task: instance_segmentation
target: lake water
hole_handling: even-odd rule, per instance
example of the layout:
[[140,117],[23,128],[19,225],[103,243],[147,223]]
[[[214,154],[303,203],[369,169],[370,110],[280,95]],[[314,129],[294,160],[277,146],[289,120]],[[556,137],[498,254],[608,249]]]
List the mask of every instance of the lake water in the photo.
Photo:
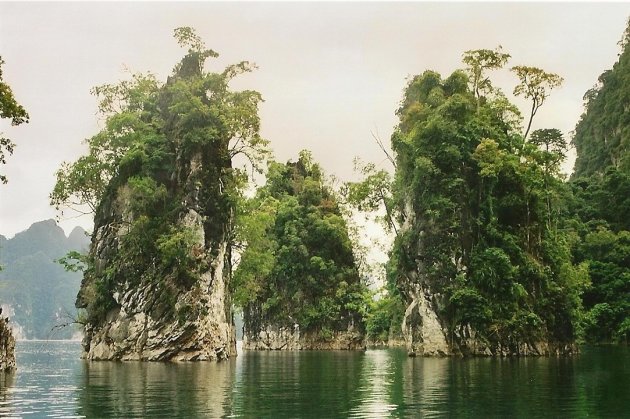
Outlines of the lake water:
[[372,417],[552,417],[565,418],[588,417],[630,417],[630,347],[583,348],[581,355],[574,358],[468,359],[408,358],[403,350],[369,350],[365,352],[245,352],[232,361],[220,363],[153,363],[87,362],[79,359],[80,345],[75,342],[17,342],[18,371],[13,374],[0,374],[0,417],[166,417],[170,418],[219,417],[319,418]]

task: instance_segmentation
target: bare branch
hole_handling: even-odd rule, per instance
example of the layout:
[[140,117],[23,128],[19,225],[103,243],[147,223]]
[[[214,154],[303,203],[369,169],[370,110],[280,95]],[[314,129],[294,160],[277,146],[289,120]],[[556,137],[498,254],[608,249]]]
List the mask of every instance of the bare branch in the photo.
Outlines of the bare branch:
[[384,153],[395,169],[396,167],[396,163],[392,156],[389,154],[378,134],[378,130],[376,135],[374,132],[370,131],[371,134],[373,138]]

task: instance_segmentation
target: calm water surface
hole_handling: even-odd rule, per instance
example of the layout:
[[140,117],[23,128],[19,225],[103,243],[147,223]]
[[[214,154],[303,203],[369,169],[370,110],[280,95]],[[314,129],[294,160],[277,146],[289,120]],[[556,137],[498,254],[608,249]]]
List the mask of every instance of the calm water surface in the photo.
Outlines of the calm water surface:
[[80,346],[77,342],[19,342],[17,346],[18,370],[15,374],[0,374],[0,417],[259,417],[282,418],[310,417],[314,418],[337,417],[553,417],[564,418],[587,417],[630,417],[630,347],[583,348],[581,356],[568,359],[544,358],[507,359],[442,359],[408,358],[403,350],[371,350],[363,352],[246,352],[230,362],[188,364],[89,362],[79,360]]

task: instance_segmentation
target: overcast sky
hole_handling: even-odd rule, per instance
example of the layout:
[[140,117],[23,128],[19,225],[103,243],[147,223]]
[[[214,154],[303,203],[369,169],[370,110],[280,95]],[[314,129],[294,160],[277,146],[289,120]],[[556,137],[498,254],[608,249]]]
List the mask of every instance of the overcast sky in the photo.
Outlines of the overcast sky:
[[[387,143],[396,121],[395,113],[408,77],[432,68],[446,76],[459,67],[463,50],[493,48],[500,44],[513,56],[510,65],[533,65],[564,76],[565,83],[544,105],[534,127],[556,127],[569,134],[581,114],[583,93],[594,85],[599,75],[617,60],[620,40],[630,13],[630,3],[336,3],[84,3],[0,3],[0,54],[5,61],[3,78],[12,88],[17,99],[30,113],[31,123],[13,128],[3,121],[0,130],[19,146],[0,171],[9,177],[9,184],[0,186],[0,234],[10,237],[28,227],[31,223],[58,215],[48,204],[48,196],[54,184],[54,174],[62,161],[72,161],[86,151],[82,141],[97,132],[96,101],[88,92],[93,86],[125,79],[125,66],[133,71],[152,71],[163,81],[184,53],[172,38],[173,28],[192,25],[211,48],[221,54],[207,69],[221,71],[225,65],[248,59],[258,64],[260,69],[233,82],[232,87],[259,90],[265,99],[260,111],[263,135],[270,140],[277,160],[294,159],[300,149],[310,149],[327,172],[345,180],[351,178],[354,155],[387,166],[382,153],[369,134],[376,131]],[[91,218],[62,218],[60,225],[68,232],[77,224],[91,229]],[[497,75],[500,86],[510,93],[516,80],[506,72]]]

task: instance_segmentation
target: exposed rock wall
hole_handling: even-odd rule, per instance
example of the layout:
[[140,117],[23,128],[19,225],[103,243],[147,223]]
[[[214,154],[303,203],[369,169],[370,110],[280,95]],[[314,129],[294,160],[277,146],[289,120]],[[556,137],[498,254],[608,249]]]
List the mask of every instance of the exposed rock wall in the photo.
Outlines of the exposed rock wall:
[[407,307],[403,318],[402,329],[408,352],[410,356],[443,356],[448,355],[452,352],[447,343],[444,330],[433,307],[430,290],[427,287],[415,286],[411,296],[411,301]]
[[[439,308],[444,306],[444,302],[426,277],[427,268],[419,258],[415,258],[416,270],[408,272],[400,279],[400,286],[404,292],[407,306],[403,318],[401,327],[406,349],[410,356],[537,356],[570,355],[578,353],[578,347],[574,344],[560,343],[545,341],[523,341],[513,342],[503,341],[491,342],[469,326],[458,327],[450,331],[444,311]],[[416,219],[411,206],[408,202],[404,209],[405,217],[405,222],[402,226],[402,232],[412,229]],[[452,257],[453,264],[458,272],[465,273],[466,269],[458,258]],[[422,250],[424,245],[421,234],[416,250]]]
[[[125,277],[116,279],[111,295],[110,307],[103,319],[87,321],[83,341],[84,357],[90,360],[194,361],[227,359],[236,355],[236,341],[231,309],[231,300],[228,290],[230,275],[230,259],[226,236],[231,222],[231,214],[220,214],[216,217],[204,207],[198,187],[203,168],[202,159],[198,155],[189,162],[180,161],[176,168],[178,183],[174,194],[185,192],[176,230],[191,232],[196,241],[188,251],[195,262],[194,282],[184,278],[176,265],[170,272],[154,273],[151,265],[131,266]],[[86,308],[112,264],[118,263],[116,257],[130,224],[135,220],[135,214],[130,209],[133,204],[125,199],[127,185],[119,186],[115,198],[105,202],[97,219],[90,252],[93,259],[93,272],[86,273],[77,299],[77,307]]]
[[325,335],[317,331],[307,331],[301,330],[300,325],[287,320],[284,324],[270,323],[263,318],[262,311],[253,304],[245,308],[244,313],[243,336],[243,349],[250,350],[362,350],[366,348],[365,336],[351,320],[343,327],[339,327]]
[[469,326],[457,329],[450,333],[438,314],[436,298],[428,286],[419,286],[415,285],[401,325],[406,348],[409,356],[540,356],[565,356],[579,353],[577,345],[544,341],[518,342],[490,342]]
[[305,332],[301,333],[298,324],[292,328],[288,327],[271,326],[267,325],[262,327],[256,331],[244,330],[243,349],[250,350],[364,350],[366,347],[363,335],[357,331],[350,328],[347,330],[333,331],[332,335],[324,338],[319,333],[313,332]]
[[[180,287],[173,281],[167,281],[167,288],[156,283],[149,283],[138,286],[128,283],[122,284],[113,295],[116,306],[107,313],[106,320],[103,324],[86,326],[83,344],[86,358],[94,360],[146,360],[150,361],[171,360],[175,361],[218,360],[225,359],[236,355],[235,336],[227,287],[228,274],[225,267],[226,247],[225,241],[209,269],[188,289]],[[184,221],[187,227],[201,227],[201,217],[191,210]],[[162,298],[167,289],[172,293],[175,301]],[[176,318],[167,318],[166,313],[174,309],[177,314]],[[97,249],[101,235],[96,234]],[[204,237],[200,237],[200,247]]]
[[0,372],[6,372],[16,369],[15,346],[15,340],[13,336],[11,328],[9,326],[9,319],[0,316]]

